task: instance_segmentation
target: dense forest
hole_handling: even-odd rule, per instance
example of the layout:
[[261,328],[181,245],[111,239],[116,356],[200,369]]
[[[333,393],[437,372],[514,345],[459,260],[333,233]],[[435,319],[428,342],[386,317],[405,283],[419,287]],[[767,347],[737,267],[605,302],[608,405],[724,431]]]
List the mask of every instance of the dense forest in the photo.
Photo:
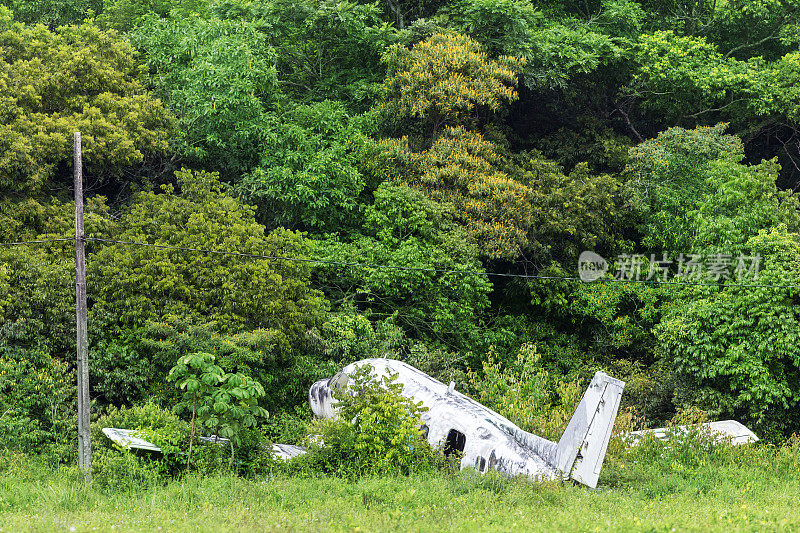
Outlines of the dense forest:
[[[561,424],[596,369],[625,380],[625,415],[655,425],[687,411],[740,420],[771,441],[800,430],[800,67],[800,3],[796,0],[390,0],[371,3],[345,0],[1,0],[0,5],[0,243],[73,238],[72,132],[82,132],[85,176],[91,394],[94,416],[120,416],[118,408],[153,404],[167,411],[187,402],[176,382],[200,353],[212,365],[253,415],[265,439],[297,443],[311,414],[305,402],[309,384],[358,359],[385,356],[404,360],[500,411],[523,427],[544,432]],[[6,448],[72,462],[76,424],[74,240],[0,247],[0,440]],[[592,283],[579,280],[578,257],[590,250],[609,261],[608,271]]]

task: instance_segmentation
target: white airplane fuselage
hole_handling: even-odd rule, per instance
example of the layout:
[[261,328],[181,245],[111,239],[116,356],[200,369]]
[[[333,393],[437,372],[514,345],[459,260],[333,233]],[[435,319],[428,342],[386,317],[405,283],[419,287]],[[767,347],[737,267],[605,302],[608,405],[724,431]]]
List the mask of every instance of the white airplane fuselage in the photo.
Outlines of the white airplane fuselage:
[[[336,410],[333,389],[346,384],[346,376],[362,365],[370,365],[376,375],[391,373],[398,376],[396,382],[403,385],[403,393],[428,409],[421,416],[422,430],[431,446],[462,453],[461,468],[472,467],[482,473],[492,468],[512,475],[522,474],[540,480],[573,478],[594,488],[610,434],[609,421],[612,428],[624,384],[598,371],[560,442],[556,443],[524,431],[501,415],[415,368],[401,361],[379,358],[360,361],[347,366],[336,376],[313,383],[309,393],[309,402],[315,415],[322,418],[335,416]],[[587,457],[594,460],[575,476],[575,465]]]

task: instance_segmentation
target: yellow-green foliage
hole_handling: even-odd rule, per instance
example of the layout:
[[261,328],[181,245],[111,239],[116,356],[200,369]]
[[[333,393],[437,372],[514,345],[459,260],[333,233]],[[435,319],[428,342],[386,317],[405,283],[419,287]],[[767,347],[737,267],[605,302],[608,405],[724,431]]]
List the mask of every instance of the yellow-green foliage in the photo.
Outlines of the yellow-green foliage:
[[388,49],[383,59],[388,68],[388,75],[385,81],[386,91],[385,112],[393,116],[418,118],[432,125],[434,137],[441,124],[449,122],[464,123],[472,120],[474,110],[479,107],[485,107],[493,111],[498,110],[502,103],[515,101],[519,97],[514,87],[523,63],[519,58],[501,56],[495,60],[489,59],[480,44],[466,35],[458,34],[436,34],[426,40],[418,43],[409,50],[401,45],[394,45]]
[[522,346],[513,365],[505,365],[497,359],[492,351],[483,362],[482,373],[470,372],[470,386],[475,389],[477,400],[506,417],[523,429],[548,438],[557,439],[563,431],[582,395],[583,387],[579,381],[563,382],[548,372],[541,364],[541,357],[534,344],[527,344]]
[[75,428],[75,411],[73,406],[75,401],[74,374],[66,364],[40,350],[12,348],[0,344],[0,418],[0,447],[21,452],[46,454],[55,462],[66,461],[73,450],[71,437]]
[[83,151],[88,171],[99,177],[121,177],[121,170],[141,163],[145,157],[165,152],[172,119],[160,103],[145,90],[139,80],[141,72],[130,43],[113,32],[102,31],[91,22],[78,26],[66,26],[52,32],[44,26],[27,26],[14,21],[6,8],[0,6],[0,47],[4,51],[0,61],[0,190],[5,194],[36,194],[64,176],[57,175],[58,164],[72,160],[73,131],[82,132]]
[[421,432],[420,414],[426,409],[416,402],[402,394],[402,385],[395,382],[397,375],[373,376],[369,365],[362,365],[349,376],[346,388],[334,392],[339,410],[337,417],[316,422],[311,425],[308,440],[309,453],[294,464],[289,465],[289,471],[333,472],[352,476],[370,473],[407,473],[422,469],[428,469],[441,462],[438,455],[430,449]]
[[358,452],[375,461],[380,465],[390,465],[395,464],[401,468],[408,468],[413,462],[415,450],[422,445],[419,440],[419,418],[412,413],[397,394],[387,393],[362,409],[358,421],[359,426],[355,444],[355,448]]
[[421,189],[431,198],[439,202],[453,205],[456,217],[464,224],[483,255],[492,258],[515,258],[526,243],[532,215],[532,191],[530,187],[509,177],[501,168],[502,163],[492,143],[484,139],[482,135],[459,127],[445,127],[440,135],[428,150],[416,152],[409,147],[408,138],[385,140],[383,144],[389,175]]
[[[320,293],[307,287],[310,266],[306,263],[141,247],[107,246],[97,253],[91,264],[91,273],[103,281],[96,285],[94,312],[110,313],[121,324],[142,324],[145,319],[153,321],[172,315],[194,322],[216,322],[222,332],[238,333],[243,328],[280,328],[282,334],[291,337],[301,334],[318,320],[324,307]],[[249,254],[301,257],[306,253],[306,244],[300,234],[281,229],[265,236],[264,227],[254,221],[254,209],[225,194],[216,174],[184,170],[176,173],[180,194],[171,186],[164,186],[161,195],[153,192],[142,193],[121,219],[118,229],[121,240],[161,245],[228,251]]]

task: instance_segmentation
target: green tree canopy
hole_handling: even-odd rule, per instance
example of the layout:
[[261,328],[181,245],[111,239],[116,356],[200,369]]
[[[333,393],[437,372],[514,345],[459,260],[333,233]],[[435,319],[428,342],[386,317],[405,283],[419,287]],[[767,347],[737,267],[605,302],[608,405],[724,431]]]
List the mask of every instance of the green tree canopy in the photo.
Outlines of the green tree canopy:
[[317,104],[298,106],[283,115],[266,137],[259,166],[252,172],[244,176],[236,188],[243,198],[257,206],[258,219],[270,228],[278,226],[306,229],[347,226],[356,217],[361,193],[365,186],[365,178],[361,171],[359,158],[363,156],[369,140],[362,130],[363,117],[351,117],[340,103],[325,101]]
[[278,0],[269,2],[221,2],[212,9],[221,18],[250,19],[259,27],[275,50],[279,81],[282,91],[296,101],[307,103],[327,99],[344,100],[354,109],[363,110],[372,105],[385,71],[379,60],[385,48],[395,40],[395,35],[389,25],[381,20],[379,4],[336,0]]
[[[741,286],[735,282],[722,289],[702,287],[690,289],[672,306],[667,307],[664,320],[655,330],[664,356],[672,364],[683,382],[676,392],[678,403],[695,404],[707,409],[715,416],[734,416],[763,429],[771,437],[796,425],[800,392],[798,376],[800,372],[800,356],[797,339],[800,334],[800,318],[797,311],[798,293],[796,286],[800,277],[800,247],[797,233],[787,233],[785,225],[761,232],[745,244],[762,258],[757,281],[747,280],[764,287]],[[784,285],[788,287],[772,287],[768,285]]]
[[141,72],[131,45],[114,32],[101,31],[92,22],[77,26],[68,26],[52,31],[43,26],[27,26],[12,19],[8,10],[0,6],[0,46],[3,52],[0,58],[0,193],[7,198],[65,191],[71,179],[73,132],[81,131],[86,176],[94,180],[114,179],[124,183],[129,179],[124,172],[167,150],[167,137],[172,131],[173,119],[157,99],[145,91],[140,81]]
[[157,92],[181,120],[176,146],[180,154],[189,160],[203,164],[209,169],[221,172],[225,179],[232,180],[256,166],[270,110],[277,100],[278,92],[275,52],[254,24],[245,20],[225,20],[175,16],[167,19],[150,19],[133,33],[132,41],[145,52],[145,59]]
[[725,123],[712,128],[701,127],[691,130],[672,128],[632,149],[630,162],[627,169],[629,176],[628,186],[634,203],[644,223],[641,227],[644,245],[653,250],[685,253],[724,248],[726,253],[739,252],[743,243],[762,230],[784,223],[794,231],[798,223],[798,202],[790,193],[778,191],[776,184],[779,168],[774,161],[765,161],[758,165],[741,164],[744,155],[741,142],[737,137],[724,134]]
[[[317,274],[320,284],[337,300],[353,300],[380,320],[397,312],[397,324],[419,337],[455,339],[455,343],[462,343],[471,333],[471,326],[477,323],[488,304],[488,296],[491,286],[484,275],[471,273],[480,269],[475,247],[464,240],[463,234],[453,222],[452,208],[432,201],[418,190],[407,186],[384,184],[374,192],[375,202],[366,208],[365,223],[360,233],[347,240],[332,236],[318,242],[317,256],[322,259],[339,262],[363,263],[365,267],[352,267],[334,264],[321,266]],[[385,264],[388,268],[371,267]]]
[[[110,316],[114,322],[128,327],[141,326],[148,320],[156,322],[173,315],[195,323],[216,322],[222,332],[238,332],[245,329],[270,328],[278,330],[287,338],[296,339],[319,320],[325,307],[319,293],[308,287],[309,265],[303,262],[263,259],[146,247],[108,245],[93,256],[89,267],[96,297],[92,312],[96,316]],[[224,193],[215,174],[183,170],[176,173],[179,191],[168,185],[163,187],[161,194],[151,192],[141,193],[121,217],[115,235],[121,240],[160,245],[229,251],[238,253],[304,258],[308,248],[301,235],[280,229],[265,236],[263,227],[255,222],[253,208],[243,205]]]
[[61,26],[80,23],[91,13],[98,14],[102,11],[105,4],[104,0],[1,0],[0,5],[9,8],[16,20],[30,25],[42,24],[52,29]]

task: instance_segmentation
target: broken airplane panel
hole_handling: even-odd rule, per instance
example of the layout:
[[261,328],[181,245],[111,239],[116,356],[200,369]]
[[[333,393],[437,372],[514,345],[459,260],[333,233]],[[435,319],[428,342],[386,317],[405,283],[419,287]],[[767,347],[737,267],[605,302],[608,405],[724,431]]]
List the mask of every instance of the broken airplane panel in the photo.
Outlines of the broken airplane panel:
[[154,444],[138,436],[138,431],[134,430],[115,428],[103,428],[102,431],[106,436],[116,444],[125,449],[140,449],[157,452],[161,452],[161,448]]
[[272,450],[274,456],[285,461],[287,461],[306,453],[305,447],[294,445],[273,443]]
[[729,442],[733,445],[740,445],[755,442],[759,440],[757,436],[749,429],[738,421],[732,420],[721,421],[705,423],[698,426],[678,426],[670,428],[661,428],[630,432],[624,435],[624,440],[632,446],[636,445],[644,436],[651,435],[661,440],[665,440],[674,435],[687,433],[691,429],[701,429],[708,432],[720,441],[725,441]]
[[[140,430],[135,430],[116,428],[107,428],[101,430],[109,439],[122,448],[127,449],[139,449],[156,452],[162,452],[161,448],[155,444],[144,439],[138,436],[141,432]],[[226,446],[230,445],[230,439],[215,436],[205,437],[197,437],[199,443],[203,443],[212,444],[220,446]]]
[[427,440],[433,447],[443,447],[446,453],[458,452],[462,453],[461,468],[472,467],[483,473],[491,468],[512,475],[522,474],[538,479],[572,479],[594,488],[597,482],[620,403],[624,383],[601,372],[595,374],[561,438],[557,443],[524,431],[499,414],[455,390],[452,382],[449,387],[408,364],[396,360],[377,358],[353,363],[331,378],[317,381],[309,390],[309,401],[314,414],[321,418],[334,416],[336,412],[333,390],[346,387],[349,375],[359,366],[369,364],[376,375],[390,373],[399,375],[396,382],[403,385],[403,393],[429,409],[421,416]]

